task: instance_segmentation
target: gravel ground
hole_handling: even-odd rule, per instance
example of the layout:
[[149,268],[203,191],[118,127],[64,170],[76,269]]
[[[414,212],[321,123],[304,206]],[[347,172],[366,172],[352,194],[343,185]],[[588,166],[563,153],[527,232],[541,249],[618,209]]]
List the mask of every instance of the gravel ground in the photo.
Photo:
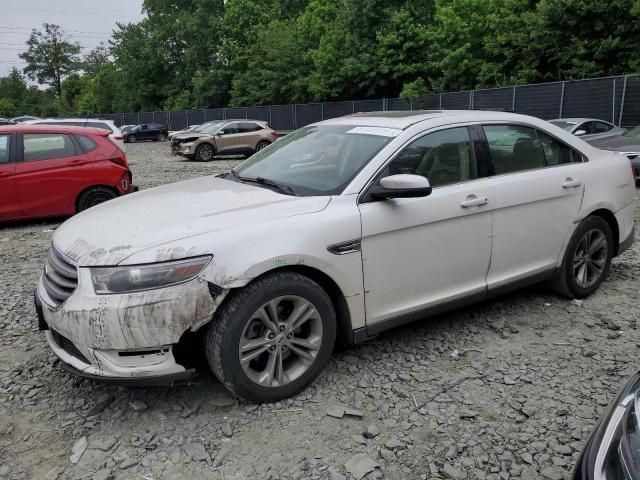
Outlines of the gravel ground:
[[[134,389],[98,384],[69,375],[60,368],[35,325],[32,293],[56,222],[33,222],[0,227],[1,289],[0,328],[0,479],[41,479],[327,479],[376,478],[399,479],[567,479],[585,439],[624,378],[635,372],[640,345],[638,291],[640,242],[614,262],[608,279],[596,294],[580,304],[556,296],[538,286],[387,333],[366,344],[338,351],[316,384],[291,400],[260,406],[235,401],[214,378],[205,375],[192,385],[172,388]],[[138,144],[126,146],[136,182],[142,188],[229,169],[236,161],[190,162],[168,155],[169,144]]]

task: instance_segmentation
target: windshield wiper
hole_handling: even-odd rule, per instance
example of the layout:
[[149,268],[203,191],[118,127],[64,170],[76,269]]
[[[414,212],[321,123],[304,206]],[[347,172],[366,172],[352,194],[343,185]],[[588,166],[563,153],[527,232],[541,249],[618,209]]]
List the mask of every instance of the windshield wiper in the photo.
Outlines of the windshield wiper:
[[231,170],[230,175],[241,182],[254,183],[267,186],[274,188],[282,193],[294,196],[298,196],[294,189],[287,185],[279,183],[273,180],[267,179],[263,177],[258,177],[254,178],[244,177],[238,174],[235,170]]

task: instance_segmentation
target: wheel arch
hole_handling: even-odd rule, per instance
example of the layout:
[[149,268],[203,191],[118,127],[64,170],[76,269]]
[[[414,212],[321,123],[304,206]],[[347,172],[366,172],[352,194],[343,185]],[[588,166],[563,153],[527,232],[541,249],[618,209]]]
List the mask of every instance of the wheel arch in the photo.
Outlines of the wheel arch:
[[592,216],[596,216],[600,217],[606,221],[610,227],[612,232],[614,243],[614,257],[618,255],[620,240],[620,228],[617,220],[615,216],[612,211],[606,208],[598,208],[588,214],[585,218]]
[[334,308],[336,314],[337,326],[337,340],[342,344],[353,344],[353,330],[351,320],[351,313],[345,296],[336,281],[327,274],[319,269],[308,265],[288,265],[270,269],[253,278],[245,285],[241,287],[233,288],[230,294],[234,290],[239,290],[267,275],[277,272],[283,272],[287,271],[297,273],[309,278],[315,282],[326,292],[330,299]]
[[75,198],[74,203],[75,212],[79,214],[79,202],[83,194],[92,189],[97,188],[104,188],[110,190],[114,193],[116,197],[121,196],[117,189],[110,185],[102,184],[96,184],[87,187],[82,190],[77,194]]

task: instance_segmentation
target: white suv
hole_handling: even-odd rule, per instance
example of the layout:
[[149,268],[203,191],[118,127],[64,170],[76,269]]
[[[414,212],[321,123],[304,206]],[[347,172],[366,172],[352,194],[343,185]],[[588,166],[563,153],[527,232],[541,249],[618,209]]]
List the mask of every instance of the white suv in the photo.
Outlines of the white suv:
[[101,119],[83,118],[49,118],[45,119],[39,119],[29,120],[22,123],[29,124],[60,125],[66,125],[86,127],[97,128],[111,131],[109,138],[124,151],[124,141],[123,136],[120,130],[113,121]]
[[[194,179],[143,191],[99,205],[70,219],[56,230],[36,295],[40,322],[50,345],[67,369],[89,378],[135,384],[177,381],[191,375],[187,346],[203,344],[211,369],[230,391],[251,401],[273,401],[297,393],[313,380],[327,362],[338,336],[351,343],[363,342],[388,329],[537,282],[550,281],[563,296],[584,298],[596,290],[607,274],[611,260],[633,242],[634,182],[627,158],[595,149],[576,137],[542,120],[508,113],[433,111],[368,113],[329,120],[299,129],[248,159],[227,175]],[[205,343],[188,343],[199,334],[205,337]]]

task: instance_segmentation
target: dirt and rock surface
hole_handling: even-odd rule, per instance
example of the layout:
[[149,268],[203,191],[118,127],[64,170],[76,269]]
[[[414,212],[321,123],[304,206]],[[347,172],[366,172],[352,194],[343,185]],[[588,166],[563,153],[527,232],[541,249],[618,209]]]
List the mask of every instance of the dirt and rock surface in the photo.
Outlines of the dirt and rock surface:
[[[387,333],[366,344],[337,351],[317,382],[295,398],[274,404],[256,405],[235,401],[213,377],[202,376],[189,386],[142,389],[103,385],[74,377],[62,370],[37,329],[31,296],[56,222],[33,222],[0,227],[0,353],[0,479],[324,479],[378,478],[395,479],[567,479],[589,432],[624,379],[637,370],[640,349],[638,291],[640,242],[614,262],[608,279],[597,293],[581,304],[553,295],[542,287],[535,287]],[[127,145],[135,182],[143,188],[229,169],[236,161],[190,162],[168,155],[168,143]]]

